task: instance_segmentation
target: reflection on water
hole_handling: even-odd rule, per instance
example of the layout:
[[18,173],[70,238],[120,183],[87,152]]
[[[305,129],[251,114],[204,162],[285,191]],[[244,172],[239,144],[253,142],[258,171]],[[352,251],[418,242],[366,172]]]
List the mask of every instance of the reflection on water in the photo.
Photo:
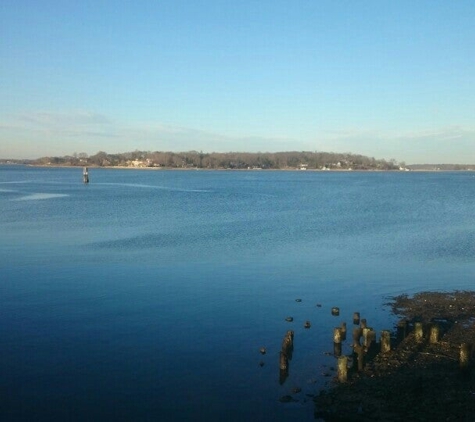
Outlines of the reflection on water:
[[42,193],[31,193],[33,194],[28,194],[28,195],[13,199],[11,199],[17,201],[32,200],[43,200],[56,198],[60,198],[70,196],[66,194]]

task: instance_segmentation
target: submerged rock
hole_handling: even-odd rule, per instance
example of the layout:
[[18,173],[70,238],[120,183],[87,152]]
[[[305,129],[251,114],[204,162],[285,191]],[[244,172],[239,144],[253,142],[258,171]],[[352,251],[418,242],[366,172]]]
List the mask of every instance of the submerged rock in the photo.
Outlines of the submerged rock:
[[286,395],[284,396],[283,396],[278,400],[282,403],[285,403],[295,402],[299,401],[295,399],[290,395]]

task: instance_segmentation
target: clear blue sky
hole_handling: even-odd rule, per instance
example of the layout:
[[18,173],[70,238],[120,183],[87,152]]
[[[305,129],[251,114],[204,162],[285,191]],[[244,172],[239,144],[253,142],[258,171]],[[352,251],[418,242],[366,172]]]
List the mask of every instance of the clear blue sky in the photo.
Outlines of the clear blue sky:
[[314,150],[358,153],[410,163],[475,163],[475,1],[394,1],[240,0],[101,1],[3,0],[0,5],[0,157],[25,158],[81,152],[147,150],[259,151]]

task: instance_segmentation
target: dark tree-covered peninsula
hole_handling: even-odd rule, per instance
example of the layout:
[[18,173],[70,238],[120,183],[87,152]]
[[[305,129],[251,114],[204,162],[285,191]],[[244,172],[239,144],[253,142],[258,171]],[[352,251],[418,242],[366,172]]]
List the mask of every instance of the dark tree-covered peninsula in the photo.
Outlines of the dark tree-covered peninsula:
[[180,152],[142,151],[137,151],[111,154],[103,151],[90,155],[83,153],[75,153],[63,157],[52,156],[31,160],[13,160],[24,164],[48,166],[78,166],[156,168],[191,169],[268,169],[331,170],[399,170],[405,167],[404,163],[392,159],[388,161],[351,153],[313,152],[304,151],[251,153],[247,152],[206,153],[197,151]]

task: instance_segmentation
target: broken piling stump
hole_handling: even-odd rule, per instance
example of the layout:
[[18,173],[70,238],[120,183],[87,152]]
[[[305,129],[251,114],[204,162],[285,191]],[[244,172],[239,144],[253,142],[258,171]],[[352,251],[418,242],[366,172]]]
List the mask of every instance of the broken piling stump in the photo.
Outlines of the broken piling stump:
[[359,345],[360,343],[360,339],[362,335],[362,329],[358,327],[355,327],[353,331],[353,344],[355,345]]
[[346,336],[347,330],[346,322],[342,322],[340,329],[341,335],[341,340],[344,341],[346,340]]
[[338,358],[337,369],[337,373],[338,381],[341,382],[346,382],[348,378],[347,375],[347,364],[348,360],[347,356],[341,356]]
[[423,338],[423,324],[420,322],[416,322],[414,325],[414,336],[416,341],[418,342],[422,342]]
[[341,343],[342,339],[342,334],[341,329],[340,327],[336,327],[334,328],[333,339],[334,343],[339,344]]
[[397,325],[397,338],[398,342],[400,342],[406,338],[407,334],[407,320],[403,319],[404,320],[400,320]]
[[388,330],[383,330],[381,333],[381,337],[380,341],[381,345],[381,353],[388,353],[391,349],[390,335],[390,331]]
[[281,370],[287,370],[288,368],[288,360],[287,355],[283,352],[281,350],[280,354],[279,367]]
[[282,351],[286,356],[290,356],[291,353],[293,349],[293,343],[294,333],[292,330],[288,330],[283,339],[282,344]]
[[429,340],[430,344],[434,344],[438,343],[440,335],[440,328],[437,324],[433,324],[430,329],[430,338]]
[[356,360],[357,362],[357,368],[358,372],[359,372],[363,371],[364,365],[364,351],[363,346],[362,346],[358,344],[356,345],[354,345],[353,350],[354,350],[354,354],[356,358],[354,361]]
[[460,347],[459,361],[460,367],[460,368],[463,372],[467,372],[469,368],[470,360],[471,349],[471,345],[467,343],[462,343]]

